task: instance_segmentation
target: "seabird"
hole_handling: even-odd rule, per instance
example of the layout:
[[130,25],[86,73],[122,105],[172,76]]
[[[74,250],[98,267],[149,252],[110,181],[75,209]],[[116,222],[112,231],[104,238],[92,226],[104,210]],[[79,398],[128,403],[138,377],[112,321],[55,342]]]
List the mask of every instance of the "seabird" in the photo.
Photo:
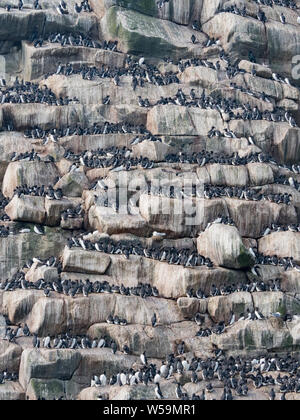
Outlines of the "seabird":
[[286,18],[283,13],[281,13],[280,18],[281,23],[285,24],[286,22]]
[[140,359],[142,363],[142,364],[146,366],[147,364],[147,358],[145,352],[145,351],[140,355]]
[[157,318],[155,313],[154,313],[151,319],[152,327],[155,327],[157,322]]
[[155,389],[155,394],[158,399],[162,399],[164,398],[162,393],[160,387],[159,383],[157,383]]
[[43,235],[45,234],[44,227],[42,226],[34,225],[34,231],[36,234]]

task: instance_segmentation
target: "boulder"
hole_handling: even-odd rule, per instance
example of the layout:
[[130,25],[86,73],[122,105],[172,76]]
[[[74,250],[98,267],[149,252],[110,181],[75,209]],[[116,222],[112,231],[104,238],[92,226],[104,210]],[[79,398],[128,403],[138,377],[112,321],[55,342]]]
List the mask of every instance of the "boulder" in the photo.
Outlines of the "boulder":
[[163,8],[158,8],[155,0],[149,0],[146,2],[143,0],[137,0],[133,2],[129,0],[102,0],[99,2],[95,0],[91,0],[91,4],[93,5],[93,9],[101,18],[109,7],[117,6],[136,11],[145,15],[175,22],[182,25],[188,25],[191,21],[192,18],[199,19],[201,13],[203,0],[174,0],[171,7],[167,2]]
[[230,129],[234,131],[239,136],[252,136],[256,145],[266,153],[271,154],[278,163],[294,163],[298,161],[300,156],[300,131],[298,127],[292,127],[287,123],[277,123],[262,120],[260,121],[252,121],[230,120],[229,125]]
[[39,379],[53,379],[70,380],[81,362],[81,354],[77,351],[71,351],[67,349],[25,349],[22,354],[19,377],[20,383],[25,390],[29,384],[29,383],[32,378]]
[[59,226],[59,225],[61,221],[61,213],[69,208],[73,208],[80,204],[81,200],[81,199],[72,198],[72,199],[65,197],[59,200],[50,200],[46,198],[45,199],[45,203],[46,219],[45,224],[49,226]]
[[15,221],[36,223],[41,225],[45,220],[46,215],[45,204],[45,197],[36,196],[22,195],[19,197],[15,194],[13,198],[5,208],[5,213],[9,216],[11,220]]
[[53,185],[55,181],[58,176],[58,172],[56,167],[54,163],[47,163],[40,161],[17,161],[15,162],[11,162],[8,166],[3,180],[2,191],[4,195],[8,197],[12,197],[15,188],[22,185],[26,184],[29,186],[37,185],[38,187],[43,185],[48,186],[49,184]]
[[[92,376],[97,372],[101,373],[106,371],[106,376],[109,377],[120,372],[122,370],[127,370],[133,367],[136,367],[140,364],[139,357],[124,354],[118,351],[114,355],[111,349],[105,348],[100,349],[91,349],[79,350],[81,354],[81,363],[73,376],[72,381],[78,384],[78,386],[82,389],[90,385]],[[102,388],[101,391],[105,389],[106,388]]]
[[19,368],[22,350],[20,346],[17,345],[6,340],[1,339],[0,342],[0,369],[3,373],[4,370],[7,370],[9,372],[18,372]]
[[99,253],[95,251],[86,251],[82,249],[70,249],[65,247],[63,255],[63,270],[66,271],[91,274],[104,274],[109,266],[111,261],[111,259],[109,255],[103,253]]
[[50,267],[46,265],[39,265],[39,263],[33,263],[29,270],[27,272],[25,276],[26,281],[35,282],[39,280],[40,279],[44,279],[46,283],[47,282],[52,282],[58,279],[58,272],[57,267]]
[[115,212],[112,207],[106,207],[95,205],[90,208],[88,215],[89,224],[93,230],[97,230],[111,235],[117,233],[131,233],[135,234],[146,235],[150,233],[151,229],[148,228],[146,222],[140,215],[120,214],[119,212]]
[[27,290],[18,290],[11,292],[2,292],[2,305],[4,313],[6,314],[11,322],[16,325],[25,319],[26,317],[31,311],[34,305],[39,299],[42,295],[41,291],[30,290],[30,292]]
[[43,293],[39,291],[40,297],[34,305],[27,319],[27,323],[31,332],[44,336],[47,334],[56,335],[64,331],[70,330],[79,333],[85,334],[87,329],[93,324],[106,322],[107,317],[111,314],[126,319],[129,324],[151,325],[151,319],[155,311],[162,324],[169,325],[183,321],[183,317],[180,313],[175,302],[171,300],[151,298],[144,299],[134,296],[124,296],[117,294],[90,294],[89,297],[77,297],[74,299],[52,293],[49,298],[43,297]]
[[199,235],[197,239],[197,248],[199,254],[209,257],[216,265],[228,268],[241,269],[253,266],[255,262],[255,260],[249,251],[244,245],[241,237],[236,227],[220,224],[213,224],[204,232]]
[[180,75],[180,81],[185,84],[198,87],[199,86],[206,89],[211,88],[218,83],[218,72],[215,70],[207,67],[201,66],[197,66],[195,67],[189,67],[184,70]]
[[290,328],[285,328],[282,321],[271,317],[269,320],[261,321],[242,321],[230,327],[228,327],[226,333],[221,335],[211,335],[212,344],[213,343],[223,350],[234,356],[242,355],[248,357],[257,356],[270,351],[276,353],[285,351],[287,352],[299,346],[299,338],[291,334]]
[[[246,18],[232,13],[218,13],[213,16],[216,3],[211,6],[211,14],[203,24],[203,30],[215,38],[220,39],[222,45],[225,50],[230,51],[232,55],[247,59],[249,50],[252,50],[258,61],[263,60],[268,60],[272,69],[277,72],[291,74],[292,70],[292,58],[298,54],[297,46],[299,35],[296,23],[297,13],[289,15],[290,20],[294,19],[295,25],[283,25],[279,24],[279,18],[280,14],[272,13],[273,9],[265,9],[268,17],[270,11],[269,19],[265,25],[257,19]],[[294,39],[289,48],[285,48],[287,39]],[[280,62],[284,58],[285,65],[280,67]],[[204,9],[206,9],[207,0]]]
[[141,54],[152,57],[181,56],[187,55],[188,52],[199,52],[201,43],[205,40],[205,36],[201,33],[197,33],[198,44],[190,44],[190,40],[193,33],[192,29],[167,21],[154,18],[129,9],[113,6],[106,13],[101,22],[101,28],[107,39],[118,38],[122,51],[131,54]]
[[[25,139],[22,133],[14,132],[1,132],[0,135],[0,182],[1,184],[7,167],[10,161],[10,158],[14,152],[18,154],[32,151],[32,146],[31,142],[27,139]],[[0,113],[0,120],[1,118],[1,111]]]
[[63,195],[73,197],[81,197],[83,190],[89,188],[89,182],[84,172],[80,170],[81,171],[74,171],[70,172],[65,175],[56,183],[54,187],[55,189],[60,188],[62,189]]
[[[99,148],[107,148],[113,146],[123,147],[124,146],[128,147],[133,137],[132,134],[107,134],[103,135],[92,135],[74,136],[64,137],[60,139],[60,143],[64,148],[72,151],[77,154],[82,152],[86,150],[95,150]],[[67,169],[68,169],[70,165],[68,160],[68,164]]]
[[[244,186],[250,184],[249,174],[247,170],[247,166],[235,166],[229,165],[211,164],[201,168],[197,169],[197,172],[199,179],[203,180],[204,184],[206,182],[210,184],[215,185],[240,186]],[[209,177],[209,181],[207,182],[203,176],[203,171],[207,170]]]
[[[178,90],[178,83],[173,83],[166,85],[158,86],[152,83],[146,82],[143,87],[137,86],[133,92],[132,87],[132,77],[128,76],[122,76],[118,87],[108,78],[89,80],[83,79],[81,74],[76,74],[68,76],[54,74],[45,80],[40,81],[40,85],[45,85],[52,90],[57,97],[65,97],[67,96],[71,98],[76,97],[83,105],[93,105],[98,103],[102,103],[103,99],[109,94],[111,106],[100,107],[102,111],[111,113],[115,106],[120,105],[128,105],[134,107],[138,107],[138,96],[148,99],[151,104],[155,104],[162,97],[171,97],[175,96]],[[147,111],[142,109],[140,107],[140,112]],[[188,89],[184,89],[188,93]]]
[[147,129],[151,131],[155,135],[182,135],[189,136],[206,135],[213,126],[222,131],[224,125],[219,112],[212,110],[204,110],[197,108],[190,108],[173,105],[156,105],[148,112],[147,121]]
[[263,230],[272,223],[286,225],[284,224],[296,223],[297,218],[294,206],[290,205],[272,203],[267,201],[250,201],[228,198],[223,198],[227,205],[229,213],[242,237],[255,238],[261,237]]
[[[58,126],[65,127],[70,125],[83,124],[84,120],[84,110],[82,104],[70,104],[67,106],[51,106],[38,103],[18,104],[5,103],[2,106],[4,118],[10,121],[13,125],[14,129],[19,131],[36,126],[42,129],[50,129]],[[90,125],[96,121],[94,119]]]
[[245,166],[247,166],[250,182],[251,185],[255,186],[259,186],[267,184],[272,184],[274,181],[274,175],[272,169],[269,164],[259,163],[250,163]]
[[252,73],[253,68],[255,71],[257,76],[263,78],[267,79],[271,79],[272,77],[272,71],[269,67],[255,63],[245,60],[241,60],[238,65],[238,66],[241,70],[245,70],[248,73]]
[[239,292],[224,296],[219,296],[208,298],[207,309],[210,317],[216,322],[224,321],[228,324],[231,318],[231,314],[233,311],[238,319],[241,313],[247,315],[247,310],[253,311],[256,307],[266,318],[270,318],[273,314],[278,312],[282,315],[288,313],[292,315],[298,313],[300,306],[298,300],[288,295],[281,292],[257,292],[253,293],[243,292]]
[[258,246],[259,252],[265,255],[276,255],[283,258],[286,257],[292,257],[295,263],[300,265],[300,233],[287,231],[285,232],[275,232],[261,238],[258,242]]
[[112,263],[108,270],[107,274],[111,276],[113,283],[120,285],[126,280],[126,284],[131,287],[136,286],[139,282],[148,283],[157,288],[160,296],[167,298],[177,298],[185,296],[188,288],[192,288],[196,291],[200,288],[207,294],[210,290],[212,284],[220,285],[246,281],[245,274],[242,272],[220,268],[209,269],[205,267],[186,268],[182,266],[173,265],[163,262],[153,260],[142,257],[132,256],[127,260],[119,256],[111,255]]
[[[45,231],[47,238],[46,241],[44,235],[38,235],[33,232],[21,234],[11,235],[5,238],[1,238],[0,245],[0,278],[5,279],[12,275],[30,259],[37,257],[44,259],[52,255],[58,257],[62,251],[65,245],[67,236],[66,232],[60,229],[50,228],[46,227]],[[29,226],[32,230],[33,226]]]
[[168,326],[160,325],[160,321],[158,317],[158,325],[154,328],[151,326],[129,325],[123,328],[117,325],[100,324],[96,324],[90,327],[88,334],[91,338],[95,337],[99,338],[105,336],[112,338],[117,343],[118,349],[122,349],[125,343],[129,346],[131,354],[138,356],[144,351],[146,350],[148,358],[160,358],[164,355],[176,352],[176,343],[184,341],[189,349],[196,345],[195,336],[199,328],[194,322],[185,322]]
[[36,48],[27,41],[22,41],[22,48],[23,60],[26,64],[23,73],[26,80],[36,80],[48,73],[55,73],[59,62],[63,65],[65,65],[71,62],[89,65],[94,65],[94,63],[107,65],[111,67],[123,67],[125,59],[125,54],[91,48],[75,46],[61,46],[58,44],[50,44],[44,43],[43,48]]
[[[1,10],[0,17],[1,26],[0,39],[3,40],[20,41],[26,39],[30,39],[35,28],[39,34],[43,31],[46,35],[54,32],[73,32],[76,25],[76,31],[90,33],[96,34],[97,20],[95,14],[83,14],[79,15],[71,13],[67,16],[58,14],[55,8],[55,4],[51,2],[44,2],[42,10],[34,10],[32,4],[26,6],[20,14],[16,7],[11,9],[11,11]],[[13,34],[11,32],[11,27],[15,28]]]

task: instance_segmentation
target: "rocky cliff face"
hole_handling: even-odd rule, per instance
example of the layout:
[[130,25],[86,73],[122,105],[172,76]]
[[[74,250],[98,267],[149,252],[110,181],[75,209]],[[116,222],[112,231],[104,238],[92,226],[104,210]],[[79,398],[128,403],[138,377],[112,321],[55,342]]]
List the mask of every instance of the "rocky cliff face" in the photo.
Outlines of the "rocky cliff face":
[[299,82],[297,78],[297,56],[300,52],[299,1],[271,1],[266,6],[254,1],[194,0],[91,0],[80,3],[66,0],[66,5],[46,0],[20,2],[0,0],[0,124],[0,282],[0,373],[0,399],[144,399],[163,398],[250,399],[299,399],[300,299],[300,145]]

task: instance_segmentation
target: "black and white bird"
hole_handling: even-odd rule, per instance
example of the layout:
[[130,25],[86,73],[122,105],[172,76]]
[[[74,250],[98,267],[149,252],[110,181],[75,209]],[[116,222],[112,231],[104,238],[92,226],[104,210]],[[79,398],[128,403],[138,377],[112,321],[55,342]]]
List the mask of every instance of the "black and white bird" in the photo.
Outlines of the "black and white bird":
[[145,352],[145,351],[140,355],[140,359],[142,363],[142,364],[146,366],[147,364],[147,358]]
[[281,23],[285,24],[286,22],[286,18],[284,14],[282,13],[281,12],[280,19]]
[[152,327],[155,327],[157,323],[157,318],[155,313],[154,313],[151,319]]
[[43,226],[34,225],[34,231],[35,233],[40,235],[44,235],[45,233]]
[[110,103],[110,97],[108,94],[103,100],[103,102],[102,100],[103,105],[109,105]]

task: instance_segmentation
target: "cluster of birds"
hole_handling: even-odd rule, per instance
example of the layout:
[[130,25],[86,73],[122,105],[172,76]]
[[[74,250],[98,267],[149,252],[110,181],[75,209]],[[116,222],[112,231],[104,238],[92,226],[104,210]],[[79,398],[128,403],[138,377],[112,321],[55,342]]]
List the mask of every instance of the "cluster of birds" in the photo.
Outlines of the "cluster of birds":
[[[92,12],[92,9],[90,5],[88,0],[82,0],[80,4],[76,3],[74,5],[74,13],[79,14],[83,11],[88,13]],[[62,15],[68,15],[69,13],[69,11],[66,3],[64,0],[60,0],[60,2],[56,8],[57,12]]]
[[204,188],[204,197],[207,199],[218,198],[222,197],[235,198],[243,200],[252,201],[258,201],[265,200],[273,203],[280,204],[285,204],[287,205],[291,204],[291,195],[286,193],[282,194],[263,194],[259,193],[253,189],[241,187],[221,187],[217,186],[205,185]]
[[174,247],[145,247],[138,241],[126,241],[126,240],[115,242],[111,238],[105,237],[94,243],[89,240],[85,240],[80,237],[77,238],[73,237],[67,240],[67,246],[71,249],[75,247],[81,248],[85,250],[102,252],[108,254],[122,255],[124,258],[129,259],[130,255],[140,256],[161,261],[176,265],[182,265],[186,267],[193,267],[206,265],[208,268],[214,267],[210,259],[200,255],[195,250],[186,248],[178,249]]
[[223,155],[215,153],[210,151],[203,150],[197,153],[188,154],[184,152],[174,153],[166,155],[165,161],[169,163],[181,163],[196,164],[202,167],[206,165],[212,164],[229,165],[237,166],[246,165],[250,163],[271,163],[277,165],[273,158],[263,153],[252,153],[244,157],[239,157],[237,153],[235,153],[230,156]]
[[207,136],[210,139],[214,137],[219,137],[232,138],[237,138],[236,134],[231,130],[227,128],[226,127],[222,133],[220,130],[219,130],[214,126],[208,131]]
[[275,177],[274,182],[275,184],[279,184],[289,186],[297,190],[298,191],[300,191],[300,183],[295,178],[291,177],[287,177],[283,175],[278,175],[280,176]]
[[89,127],[82,127],[81,125],[73,126],[69,126],[61,128],[53,128],[45,130],[38,127],[33,127],[24,131],[24,138],[39,139],[43,139],[44,141],[48,137],[52,138],[55,143],[59,138],[73,136],[96,135],[121,134],[151,135],[151,133],[146,129],[144,125],[134,125],[126,122],[120,123],[111,123],[107,121],[101,124],[95,123]]
[[[228,114],[231,120],[237,119],[248,120],[265,120],[273,122],[287,122],[292,127],[297,127],[297,124],[293,116],[287,111],[276,106],[273,111],[268,110],[260,111],[256,106],[252,108],[249,103],[245,104],[240,103],[235,99],[230,98],[226,99],[221,97],[213,97],[210,95],[206,95],[204,91],[202,93],[200,98],[197,98],[193,88],[188,96],[180,88],[175,96],[166,98],[161,97],[153,106],[158,105],[165,105],[170,104],[187,107],[194,107],[202,109],[211,109]],[[211,137],[216,136],[220,137],[225,136],[233,138],[237,137],[233,133],[228,130],[223,134],[218,130],[213,127],[210,133]],[[138,95],[138,103],[140,107],[145,107],[147,108],[152,106],[147,98],[145,100]],[[260,94],[253,93],[252,91],[246,90],[250,95],[262,97],[266,100],[268,99],[264,93]]]
[[115,68],[103,65],[98,68],[94,66],[81,65],[77,69],[70,63],[66,65],[59,64],[55,74],[61,74],[66,76],[77,75],[81,75],[84,80],[94,80],[98,78],[102,79],[107,78],[112,79],[115,86],[120,86],[120,81],[122,76],[132,76],[132,87],[134,91],[137,86],[144,87],[146,82],[159,86],[164,86],[173,83],[179,83],[179,80],[176,74],[172,72],[168,72],[163,74],[154,66],[146,63],[140,59],[138,63],[128,57],[126,66],[122,68]]
[[[224,12],[229,13],[233,13],[240,16],[247,17],[245,16],[250,16],[247,12],[247,10],[245,6],[241,9],[240,9],[235,5],[227,7],[218,9],[215,13],[220,13]],[[266,23],[267,21],[267,17],[264,11],[260,9],[259,9],[255,16],[250,15],[261,22]],[[282,23],[285,23],[285,17],[283,13],[280,15],[280,19]]]
[[[185,94],[180,87],[177,93],[174,97],[162,97],[153,104],[151,105],[148,99],[142,99],[141,96],[138,96],[138,103],[140,107],[149,107],[159,105],[166,105],[170,104],[188,107],[198,107],[205,103],[205,93],[203,93],[201,98],[197,98],[196,95],[195,89],[191,89],[189,95]],[[238,86],[235,82],[230,82],[230,87],[240,91],[249,95],[257,99],[268,102],[268,103],[272,103],[271,99],[263,92],[256,92],[242,86]],[[218,70],[221,68],[218,60],[215,64],[208,62],[207,68],[208,67]],[[202,98],[202,102],[198,100]]]
[[272,233],[279,232],[288,232],[286,231],[293,232],[300,232],[300,224],[298,224],[282,225],[274,223],[267,227],[266,227],[262,233],[262,236],[266,236]]
[[[33,348],[60,349],[94,349],[111,348],[114,355],[116,352],[118,347],[115,341],[106,336],[103,337],[90,339],[90,338],[84,335],[82,336],[70,334],[72,332],[68,332],[64,334],[60,334],[56,337],[52,337],[48,334],[46,337],[40,338],[34,333],[32,341]],[[130,353],[129,346],[125,344],[122,349],[125,355]]]
[[6,207],[9,202],[9,199],[3,195],[1,191],[0,192],[0,210],[2,210]]
[[17,338],[24,337],[29,337],[31,334],[27,324],[25,322],[23,325],[20,323],[14,328],[10,325],[12,325],[8,317],[4,315],[3,316],[5,317],[6,325],[6,330],[4,338],[4,340],[15,343]]
[[[214,327],[210,328],[206,327],[205,329],[201,327],[197,333],[196,332],[196,337],[208,337],[213,334],[220,335],[225,333],[227,327],[231,327],[233,325],[237,322],[248,321],[262,321],[267,318],[261,313],[256,306],[253,310],[247,309],[246,313],[242,313],[237,317],[233,311],[231,311],[230,318],[228,324],[223,321],[218,322]],[[292,322],[293,318],[292,314],[286,314],[282,315],[279,311],[271,314],[271,317],[280,318],[285,322]],[[204,317],[198,312],[195,317],[195,321],[198,325],[202,325]]]
[[[176,61],[169,59],[170,62],[178,67],[178,72],[181,73],[187,68],[192,67],[198,67],[200,66],[212,69],[218,72],[220,71],[224,71],[228,79],[231,79],[240,73],[242,75],[248,72],[244,69],[241,69],[238,62],[232,62],[228,54],[222,49],[219,54],[219,60],[215,61],[210,61],[206,59],[194,57],[190,59],[180,59]],[[293,86],[292,82],[286,77],[272,71],[272,79],[277,82],[291,86]],[[254,92],[249,89],[242,88],[244,92],[250,95],[263,100],[268,97],[259,92]],[[249,53],[248,51],[249,61],[255,64],[257,60],[254,54],[250,49]],[[256,77],[257,71],[253,65],[251,72],[251,74]],[[230,85],[234,88],[239,88],[239,86],[235,83]]]
[[128,324],[126,319],[122,318],[121,319],[118,315],[114,316],[111,313],[107,318],[106,322],[109,324],[111,324],[125,326]]
[[1,214],[0,217],[0,221],[5,222],[10,221],[10,217],[5,213],[3,214]]
[[[300,269],[294,262],[293,257],[286,257],[282,258],[277,256],[278,255],[268,256],[258,253],[257,253],[256,256],[256,264],[259,265],[270,265],[284,267],[286,271],[289,268],[295,268],[296,270],[300,270]],[[251,270],[251,271],[254,275],[259,276],[259,267],[254,266]]]
[[[45,233],[44,226],[42,225],[33,225],[33,229],[30,227],[22,227],[18,229],[16,229],[13,227],[8,227],[1,225],[0,226],[0,237],[6,238],[7,237],[11,235],[14,235],[18,233],[23,234],[33,232],[40,235],[44,235]],[[4,215],[8,217],[3,217],[4,222],[5,221],[9,221],[10,220],[8,216]]]
[[148,195],[162,196],[174,199],[175,198],[183,200],[187,198],[203,198],[207,199],[222,198],[231,198],[249,201],[259,201],[264,200],[272,203],[290,205],[292,198],[291,194],[286,193],[282,194],[263,194],[254,189],[248,188],[247,187],[217,186],[205,184],[203,189],[203,186],[192,185],[191,188],[174,187],[173,185],[163,187],[161,186],[157,188],[148,185]]
[[208,223],[205,230],[207,230],[211,225],[216,224],[221,224],[229,226],[235,226],[235,222],[234,221],[231,217],[227,216],[218,215],[218,217],[213,221]]
[[231,284],[228,285],[224,284],[218,287],[213,283],[208,293],[206,293],[200,288],[196,291],[192,288],[188,288],[186,292],[186,296],[190,298],[207,299],[211,297],[222,296],[227,296],[234,293],[241,292],[247,292],[251,293],[258,292],[264,292],[268,291],[273,292],[278,292],[282,291],[281,286],[281,280],[278,278],[272,279],[267,282],[262,280],[258,281],[248,281],[247,283]]
[[76,97],[72,99],[67,96],[63,98],[61,97],[57,98],[50,88],[45,85],[41,88],[37,83],[20,81],[17,76],[15,80],[11,87],[6,87],[6,83],[5,78],[1,80],[0,100],[0,104],[9,103],[20,104],[33,103],[37,103],[49,105],[54,106],[66,106],[72,103],[77,103]]
[[22,153],[13,152],[11,156],[10,155],[10,160],[11,162],[22,161],[39,161],[50,162],[54,162],[54,160],[53,156],[49,155],[42,157],[33,149],[30,151],[29,151]]
[[0,385],[10,381],[18,381],[18,373],[12,372],[11,373],[6,370],[0,372]]
[[272,102],[271,98],[266,95],[265,92],[257,92],[245,87],[241,86],[234,82],[230,82],[230,87],[231,87],[242,92],[262,101],[269,102],[267,103],[272,103]]
[[295,1],[293,0],[251,0],[254,2],[258,5],[267,6],[274,7],[272,6],[277,6],[289,8],[293,10],[295,10],[297,9],[297,5]]
[[[76,3],[74,5],[74,13],[78,14],[82,12],[82,11],[87,12],[92,12],[92,9],[89,3],[89,0],[84,0],[79,3],[80,4]],[[60,0],[60,2],[57,6],[56,9],[59,14],[63,15],[67,15],[69,14],[69,10],[68,9],[67,4],[64,0]],[[39,4],[39,0],[33,0],[33,6],[34,10],[41,10],[42,6]],[[21,11],[24,9],[24,4],[23,0],[18,0],[18,4],[15,9],[17,9]],[[15,7],[8,3],[5,7],[6,11],[10,12]]]
[[[90,5],[88,0],[84,0],[79,3],[81,4],[75,3],[74,8],[74,12],[78,14],[82,11],[87,12],[92,12],[92,9]],[[60,3],[57,5],[56,9],[59,14],[65,15],[69,14],[69,11],[66,3],[64,0],[60,0]],[[41,10],[42,6],[39,4],[39,0],[33,0],[33,6],[34,10]],[[18,0],[18,4],[16,8],[21,11],[24,9],[24,4],[23,0]],[[14,8],[11,4],[7,4],[5,7],[6,11],[10,12]]]
[[10,233],[10,229],[8,227],[1,225],[0,226],[0,238],[4,238],[8,237]]
[[62,219],[65,220],[77,218],[82,218],[84,215],[84,210],[81,205],[82,204],[78,204],[76,207],[72,208],[67,208],[66,210],[62,211],[61,216]]
[[35,185],[30,187],[25,184],[17,187],[14,190],[14,195],[16,195],[20,198],[23,195],[36,196],[45,197],[50,200],[61,200],[63,196],[63,193],[61,188],[55,189],[50,185],[47,187],[43,186],[45,185],[39,186]]
[[[31,42],[35,48],[42,47],[46,43],[54,44],[59,43],[62,47],[67,46],[77,46],[104,50],[118,52],[117,47],[119,41],[105,41],[101,42],[97,40],[93,40],[90,36],[78,33],[61,33],[53,33],[45,37],[37,35],[32,38]],[[58,64],[61,65],[61,63]]]
[[[24,7],[24,3],[23,0],[18,0],[18,5],[15,7],[10,4],[7,4],[5,7],[6,11],[10,12],[13,8],[15,8],[20,11],[22,11]],[[36,10],[40,10],[41,8],[40,3],[39,5],[39,0],[33,0],[33,8]]]
[[[141,368],[137,369],[124,369],[108,378],[105,371],[99,375],[93,375],[91,382],[91,387],[120,386],[135,386],[141,384],[148,385],[153,383],[156,399],[165,399],[160,386],[171,380],[176,386],[172,398],[182,400],[206,400],[209,394],[213,396],[216,391],[213,384],[217,381],[223,383],[223,391],[220,400],[231,400],[247,396],[252,389],[258,390],[263,387],[272,387],[268,395],[270,400],[275,400],[276,396],[275,388],[281,395],[280,400],[285,400],[286,394],[294,392],[300,393],[300,383],[299,360],[289,354],[285,357],[280,357],[276,354],[268,356],[263,355],[257,358],[244,359],[239,356],[235,357],[226,357],[222,351],[217,348],[215,352],[215,356],[207,359],[194,357],[189,361],[181,355],[168,354],[166,361],[162,361],[161,366],[148,362],[145,352],[140,355]],[[194,392],[192,395],[188,395],[184,388],[175,377],[176,374],[190,375],[192,384],[205,383],[200,395]],[[97,399],[109,399],[107,394],[99,394]]]
[[70,150],[65,150],[64,158],[73,162],[69,170],[70,172],[78,169],[80,165],[93,169],[96,168],[111,168],[111,172],[128,171],[139,166],[143,169],[152,169],[155,163],[146,157],[132,157],[132,151],[125,147],[121,148],[113,146],[107,149],[99,148],[97,150],[87,151],[87,150],[79,154],[75,154]]
[[[102,293],[107,294],[120,294],[124,296],[135,296],[145,299],[149,297],[159,297],[159,291],[155,286],[153,287],[149,284],[138,283],[138,286],[129,287],[115,285],[111,285],[106,281],[101,282],[99,281],[92,282],[88,279],[82,280],[61,279],[60,274],[54,282],[48,282],[41,278],[34,282],[27,281],[25,278],[25,273],[22,271],[18,271],[9,279],[3,280],[0,284],[0,290],[7,291],[13,291],[18,289],[29,290],[42,290],[45,296],[49,297],[52,291],[61,294],[74,298],[78,295],[82,295],[87,298],[91,293],[98,294]],[[23,269],[27,269],[31,267],[33,263],[37,263],[40,266],[56,267],[59,275],[61,271],[61,263],[54,256],[45,261],[37,258],[36,258],[26,263]]]
[[[265,12],[260,9],[259,10],[256,15],[249,14],[247,11],[246,5],[241,8],[237,7],[234,3],[234,5],[219,8],[216,13],[223,13],[223,12],[227,13],[231,13],[244,17],[253,17],[262,22],[265,23],[267,22],[267,18],[265,14]],[[285,16],[282,12],[280,15],[280,20],[282,24],[286,24],[286,18]]]

